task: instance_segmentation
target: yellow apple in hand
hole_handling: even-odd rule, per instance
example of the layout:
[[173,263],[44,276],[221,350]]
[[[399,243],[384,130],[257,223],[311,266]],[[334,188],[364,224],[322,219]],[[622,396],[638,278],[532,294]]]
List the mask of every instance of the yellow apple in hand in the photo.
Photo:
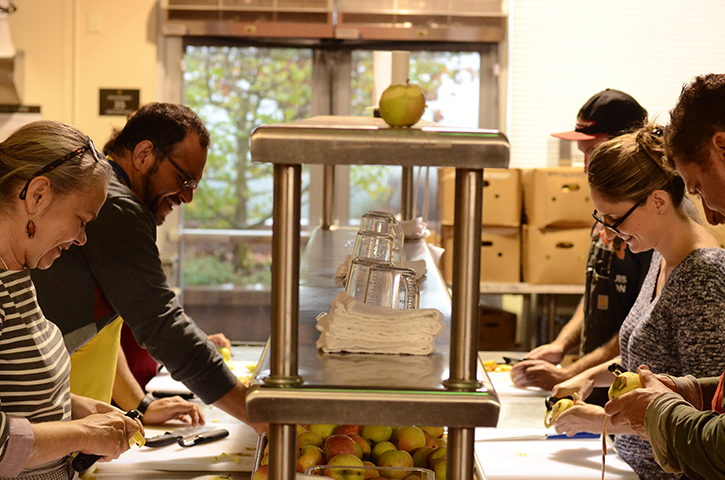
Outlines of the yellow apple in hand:
[[641,388],[642,386],[639,375],[637,373],[629,372],[625,372],[618,375],[610,387],[608,392],[609,400],[616,398],[637,388]]
[[387,124],[393,127],[410,127],[419,121],[425,111],[426,105],[424,93],[421,88],[413,84],[407,83],[404,85],[390,85],[382,94],[380,99],[379,110],[380,115]]
[[545,417],[544,423],[546,428],[550,428],[553,422],[562,412],[575,405],[575,402],[571,399],[565,398],[559,400],[553,405],[552,409],[546,412]]

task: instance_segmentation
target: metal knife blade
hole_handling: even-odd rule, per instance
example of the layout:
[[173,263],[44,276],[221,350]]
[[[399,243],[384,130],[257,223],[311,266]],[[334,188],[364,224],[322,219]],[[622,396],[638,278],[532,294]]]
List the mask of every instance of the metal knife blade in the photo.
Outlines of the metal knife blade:
[[164,434],[158,435],[153,437],[147,438],[144,446],[153,448],[157,448],[169,445],[176,443],[178,438],[183,438],[180,435],[169,432],[165,432]]
[[229,431],[225,429],[217,429],[210,431],[206,432],[196,435],[193,439],[191,443],[186,443],[185,438],[179,437],[177,438],[177,442],[180,446],[185,447],[190,447],[203,444],[208,443],[225,438],[229,435]]

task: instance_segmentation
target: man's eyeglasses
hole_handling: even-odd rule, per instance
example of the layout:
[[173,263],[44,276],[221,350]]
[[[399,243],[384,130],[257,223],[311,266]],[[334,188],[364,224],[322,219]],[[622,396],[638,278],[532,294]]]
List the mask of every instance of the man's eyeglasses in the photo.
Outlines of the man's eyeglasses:
[[188,189],[195,193],[200,189],[200,186],[197,180],[196,180],[179,166],[171,157],[160,149],[158,149],[162,154],[172,165],[177,171],[184,179],[182,186],[183,189]]
[[618,228],[638,207],[645,203],[645,200],[640,200],[621,217],[611,224],[606,223],[603,217],[599,215],[596,209],[592,212],[593,219],[600,223],[605,227],[613,231],[617,234],[621,234]]
[[60,158],[48,164],[39,170],[30,178],[21,191],[19,196],[23,201],[26,197],[30,182],[35,178],[48,173],[52,171],[64,163],[83,154],[87,151],[91,152],[95,161],[98,162],[106,158],[96,150],[91,139],[88,139],[88,143],[81,147],[68,153]]

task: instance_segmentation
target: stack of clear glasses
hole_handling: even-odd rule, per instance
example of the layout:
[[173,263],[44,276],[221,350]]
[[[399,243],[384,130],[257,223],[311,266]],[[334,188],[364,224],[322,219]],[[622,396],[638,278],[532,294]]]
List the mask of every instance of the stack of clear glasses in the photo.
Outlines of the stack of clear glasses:
[[370,211],[363,215],[354,246],[351,264],[347,279],[346,292],[357,300],[367,305],[385,307],[396,309],[414,309],[419,307],[419,290],[414,270],[403,267],[405,256],[403,248],[404,238],[402,227],[394,216],[386,212]]

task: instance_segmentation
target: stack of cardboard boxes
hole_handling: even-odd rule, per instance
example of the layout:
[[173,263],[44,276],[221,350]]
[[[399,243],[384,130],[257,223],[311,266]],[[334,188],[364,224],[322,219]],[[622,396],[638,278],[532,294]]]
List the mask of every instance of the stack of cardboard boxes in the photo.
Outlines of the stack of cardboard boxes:
[[587,258],[591,240],[591,228],[594,221],[592,217],[593,206],[590,196],[587,178],[580,167],[556,167],[526,170],[523,175],[523,186],[525,223],[523,227],[522,252],[522,265],[523,281],[532,284],[563,284],[576,285],[583,284],[585,280]]
[[[521,214],[522,210],[521,179],[521,171],[516,169],[485,169],[484,173],[483,200],[483,225],[481,239],[481,282],[520,283],[521,245]],[[478,334],[478,350],[517,350],[516,335],[516,314],[481,304]],[[452,276],[453,229],[455,205],[455,168],[441,168],[438,173],[439,177],[438,198],[442,222],[441,235],[441,243],[445,250],[441,260],[442,271],[446,282],[451,283]]]
[[[558,167],[526,170],[510,169],[484,169],[483,206],[483,224],[481,254],[481,282],[505,283],[558,284],[575,285],[584,283],[591,228],[594,221],[591,215],[593,209],[586,176],[580,167]],[[442,222],[441,245],[446,250],[441,259],[442,272],[446,281],[450,283],[452,270],[453,227],[455,203],[455,170],[451,168],[439,169],[439,185],[438,196]]]
[[[496,282],[503,283],[520,282],[521,247],[521,210],[522,206],[521,185],[521,171],[516,169],[485,169],[484,173],[483,202],[483,223],[481,249],[481,282]],[[455,202],[455,168],[441,168],[438,173],[439,183],[438,189],[439,209],[441,213],[441,245],[445,250],[441,260],[442,271],[446,282],[451,283],[452,273],[453,231]]]

